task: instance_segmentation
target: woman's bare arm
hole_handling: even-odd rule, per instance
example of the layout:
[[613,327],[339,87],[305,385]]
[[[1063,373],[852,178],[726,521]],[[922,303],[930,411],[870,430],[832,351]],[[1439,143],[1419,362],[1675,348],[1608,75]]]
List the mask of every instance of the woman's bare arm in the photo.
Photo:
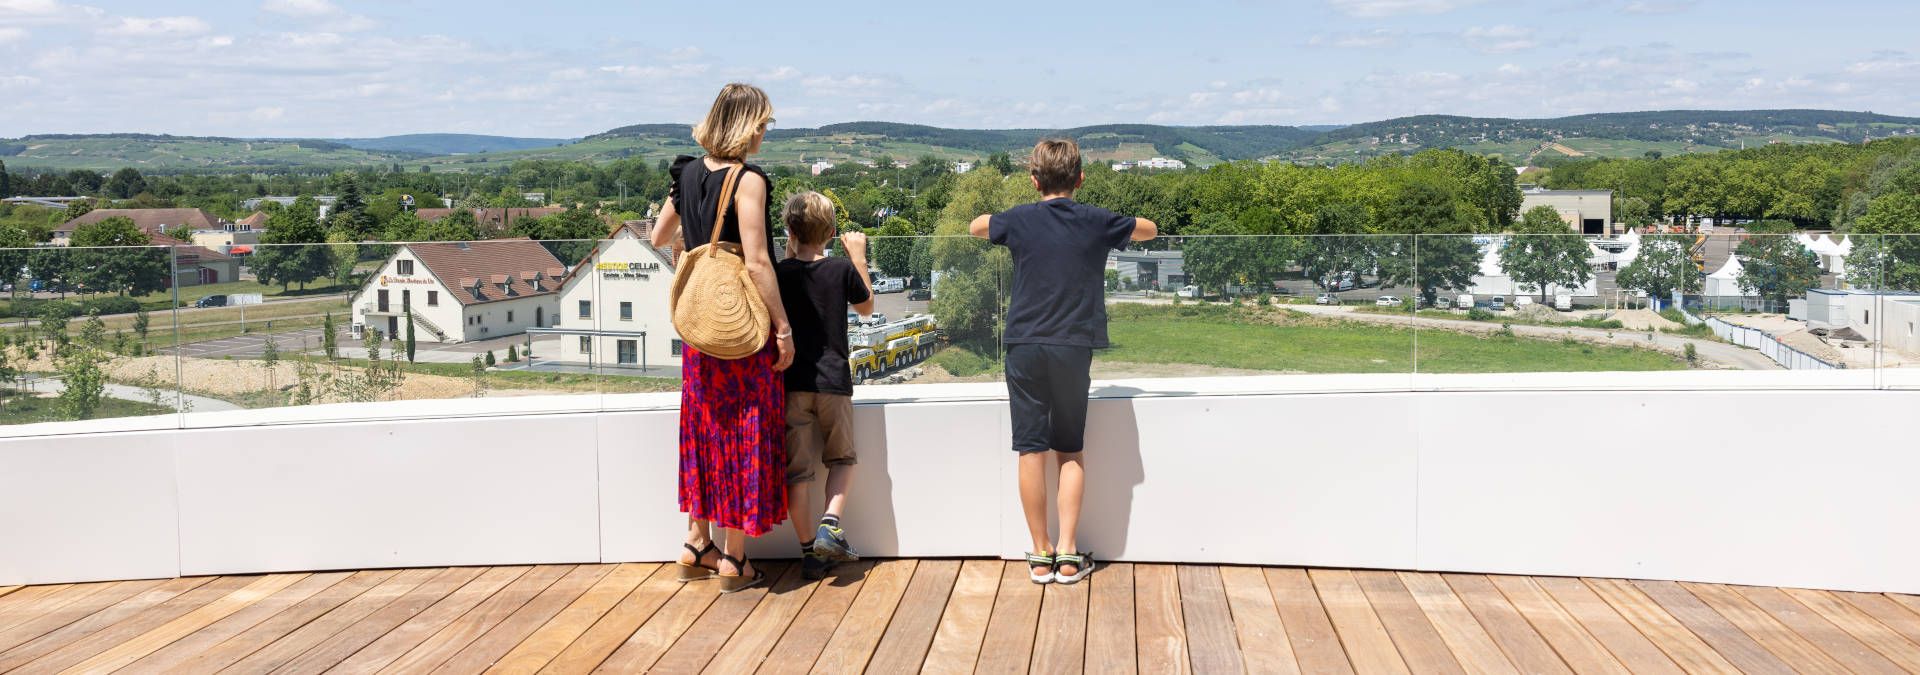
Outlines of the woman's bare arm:
[[677,233],[680,222],[676,207],[673,200],[667,199],[665,203],[649,233],[650,243],[657,248],[669,248]]
[[771,261],[766,229],[767,220],[766,203],[769,185],[758,173],[749,173],[739,182],[733,203],[738,217],[743,254],[750,275],[768,309],[776,334],[784,334],[789,337],[777,340],[779,353],[776,370],[784,370],[791,362],[794,354],[790,325],[781,300],[777,279]]

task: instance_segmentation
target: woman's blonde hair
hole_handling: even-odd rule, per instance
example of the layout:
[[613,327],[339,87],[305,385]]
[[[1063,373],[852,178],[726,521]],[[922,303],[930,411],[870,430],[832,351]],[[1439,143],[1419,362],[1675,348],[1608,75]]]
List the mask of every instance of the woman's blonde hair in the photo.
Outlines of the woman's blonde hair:
[[809,190],[793,194],[786,202],[781,215],[790,235],[796,243],[810,245],[824,243],[834,235],[836,227],[836,213],[833,203],[821,193]]
[[741,83],[730,83],[721,90],[706,117],[692,129],[692,136],[712,157],[723,159],[743,159],[753,148],[755,136],[763,131],[772,120],[773,111],[768,97],[764,91],[755,86]]

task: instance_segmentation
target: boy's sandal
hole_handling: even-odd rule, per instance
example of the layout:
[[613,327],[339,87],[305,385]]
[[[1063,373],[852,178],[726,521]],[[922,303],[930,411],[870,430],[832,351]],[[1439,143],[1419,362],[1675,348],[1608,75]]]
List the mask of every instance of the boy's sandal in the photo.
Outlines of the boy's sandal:
[[[1054,582],[1056,576],[1054,569],[1056,557],[1051,554],[1027,552],[1027,561],[1029,568],[1030,580],[1036,584],[1046,584]],[[1048,571],[1043,573],[1034,571],[1034,568],[1044,568]]]
[[[1079,553],[1060,553],[1055,556],[1055,565],[1054,582],[1061,584],[1073,584],[1083,579],[1094,570],[1097,565],[1090,551]],[[1076,567],[1076,571],[1070,575],[1057,569],[1064,565],[1070,565]]]
[[689,543],[683,543],[683,548],[694,555],[695,559],[693,565],[676,561],[678,574],[677,581],[683,583],[713,578],[718,575],[717,570],[699,563],[708,552],[713,552],[717,551],[712,541],[708,541],[702,549],[696,549]]
[[[756,567],[753,571],[751,576],[740,574],[718,574],[721,582],[719,593],[726,594],[734,593],[760,585],[766,581],[765,573]],[[752,563],[721,552],[720,557],[725,561],[733,564],[737,570],[744,571]]]

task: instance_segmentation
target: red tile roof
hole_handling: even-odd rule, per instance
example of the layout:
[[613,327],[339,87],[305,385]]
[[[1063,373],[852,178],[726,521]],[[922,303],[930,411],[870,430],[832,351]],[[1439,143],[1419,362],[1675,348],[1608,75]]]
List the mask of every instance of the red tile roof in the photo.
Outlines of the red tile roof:
[[[562,266],[559,260],[539,242],[524,238],[514,238],[471,242],[439,242],[406,244],[408,248],[433,277],[452,285],[451,294],[455,301],[465,305],[553,293],[557,289],[551,285],[543,285],[537,289],[524,279],[514,277],[515,272],[528,269],[550,269]],[[499,285],[504,280],[512,294],[502,292]],[[480,284],[480,280],[490,278],[496,280],[489,284]],[[479,286],[479,296],[474,294],[475,286]]]
[[166,226],[170,228],[186,227],[190,230],[206,230],[221,229],[222,219],[202,209],[192,208],[166,208],[162,209],[96,209],[60,225],[52,230],[57,233],[71,233],[81,225],[96,223],[111,217],[125,217],[131,219],[137,227],[151,235]]
[[268,215],[263,212],[256,212],[236,222],[236,224],[249,226],[255,230],[264,229],[266,223],[268,219]]

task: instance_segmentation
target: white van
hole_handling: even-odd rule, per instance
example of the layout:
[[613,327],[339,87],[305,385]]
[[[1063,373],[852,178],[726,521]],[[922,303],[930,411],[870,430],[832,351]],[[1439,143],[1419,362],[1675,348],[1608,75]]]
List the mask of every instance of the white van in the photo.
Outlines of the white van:
[[903,292],[905,288],[904,280],[897,278],[880,278],[874,280],[874,292],[877,294],[886,293]]

